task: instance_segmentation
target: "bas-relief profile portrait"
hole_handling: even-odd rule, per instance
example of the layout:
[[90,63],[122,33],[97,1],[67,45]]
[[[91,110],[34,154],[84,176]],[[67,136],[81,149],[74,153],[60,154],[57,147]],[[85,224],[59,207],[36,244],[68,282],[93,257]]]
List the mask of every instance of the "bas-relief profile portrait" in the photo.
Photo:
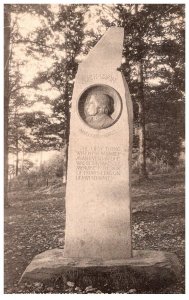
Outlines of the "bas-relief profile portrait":
[[110,116],[113,114],[114,110],[114,100],[110,96],[99,91],[95,91],[97,92],[92,92],[87,96],[86,101],[84,105],[85,120],[87,124],[93,128],[97,129],[101,129],[106,128],[112,125],[114,121],[114,119]]
[[121,102],[120,97],[116,91],[112,87],[104,85],[98,85],[88,88],[82,95],[79,100],[79,104],[78,108],[80,116],[85,123],[91,128],[99,130],[108,128],[114,124],[118,119],[120,115],[121,111]]

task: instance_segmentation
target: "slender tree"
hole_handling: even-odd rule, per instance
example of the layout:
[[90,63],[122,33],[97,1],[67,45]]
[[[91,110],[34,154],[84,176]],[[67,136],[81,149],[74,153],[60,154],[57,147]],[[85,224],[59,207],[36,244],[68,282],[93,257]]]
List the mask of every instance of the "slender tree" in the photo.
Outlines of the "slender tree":
[[8,195],[8,124],[9,104],[10,97],[9,84],[9,74],[10,54],[10,45],[11,25],[11,15],[10,17],[11,11],[11,6],[7,4],[4,7],[4,85],[5,83],[4,92],[4,195],[5,207],[9,206]]

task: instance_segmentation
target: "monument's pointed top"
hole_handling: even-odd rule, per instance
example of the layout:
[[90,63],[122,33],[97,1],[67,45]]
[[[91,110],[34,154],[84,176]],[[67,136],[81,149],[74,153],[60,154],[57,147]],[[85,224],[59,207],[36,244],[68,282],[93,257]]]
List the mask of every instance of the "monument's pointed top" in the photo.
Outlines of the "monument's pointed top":
[[100,40],[90,52],[86,58],[82,63],[81,65],[86,67],[87,65],[92,66],[96,69],[106,67],[113,69],[117,68],[121,65],[122,55],[123,42],[124,34],[124,29],[120,27],[110,27],[104,35]]

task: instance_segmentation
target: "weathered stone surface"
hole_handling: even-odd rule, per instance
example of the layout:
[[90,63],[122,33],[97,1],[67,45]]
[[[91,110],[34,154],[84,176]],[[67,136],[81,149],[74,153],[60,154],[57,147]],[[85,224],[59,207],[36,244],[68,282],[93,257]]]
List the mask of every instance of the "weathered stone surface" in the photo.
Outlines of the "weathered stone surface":
[[75,81],[72,103],[70,129],[66,199],[66,221],[64,254],[66,258],[96,258],[105,260],[112,259],[125,259],[131,257],[131,251],[130,201],[130,168],[132,141],[132,106],[128,87],[120,71],[116,70],[121,64],[124,29],[113,27],[108,31],[94,48],[90,52],[86,60],[80,64]]
[[128,259],[111,260],[89,259],[69,259],[65,257],[61,249],[52,249],[44,252],[36,256],[27,268],[21,278],[20,282],[30,282],[34,281],[46,283],[61,276],[65,282],[69,281],[73,282],[78,286],[86,286],[90,284],[95,287],[102,284],[104,282],[110,284],[113,289],[126,288],[158,288],[173,282],[180,276],[180,266],[177,257],[173,254],[160,251],[151,251],[137,250],[133,251],[133,257]]

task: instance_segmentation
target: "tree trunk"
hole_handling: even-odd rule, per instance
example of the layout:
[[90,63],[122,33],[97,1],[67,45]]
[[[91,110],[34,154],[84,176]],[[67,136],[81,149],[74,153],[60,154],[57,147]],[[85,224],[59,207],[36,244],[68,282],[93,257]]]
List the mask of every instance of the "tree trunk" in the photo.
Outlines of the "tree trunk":
[[[67,92],[67,96],[68,102],[67,100],[66,116],[67,122],[66,127],[66,131],[65,135],[66,139],[65,150],[65,162],[63,168],[63,178],[64,178],[63,182],[64,184],[67,180],[67,176],[68,160],[68,156],[69,140],[70,124],[70,119],[69,102],[68,94]],[[67,87],[66,87],[67,89],[69,88]]]
[[22,148],[22,160],[21,171],[23,174],[24,168],[24,150]]
[[42,170],[43,160],[43,151],[41,149],[40,154],[40,170]]
[[143,68],[141,60],[139,63],[138,61],[138,76],[137,80],[138,82],[138,120],[139,126],[138,130],[139,146],[138,163],[139,161],[139,177],[142,178],[147,178],[148,176],[146,168],[146,145],[145,126],[145,103],[144,94],[143,75]]
[[18,136],[16,139],[16,176],[18,176],[19,164],[19,156],[18,141]]
[[9,99],[10,97],[9,92],[10,94],[9,87],[9,75],[10,45],[10,5],[5,4],[4,9],[4,203],[5,207],[9,206],[8,193],[8,124],[9,104]]
[[[63,183],[66,183],[67,179],[68,158],[68,156],[69,141],[70,125],[70,114],[69,99],[69,95],[68,88],[69,90],[68,82],[69,78],[67,66],[66,67],[65,74],[66,78],[65,93],[65,97],[67,100],[67,102],[65,112],[66,120],[65,137],[65,141],[66,141],[64,145],[65,149],[65,155],[64,159],[65,159],[63,167]],[[66,52],[66,60],[68,56],[67,35],[68,28],[66,24],[65,32],[66,32],[65,36]]]
[[[142,180],[142,178],[147,178],[148,176],[146,168],[146,146],[145,125],[145,107],[144,88],[143,67],[143,63],[142,58],[143,54],[142,53],[143,48],[140,27],[138,30],[138,45],[137,49],[138,55],[137,69],[138,92],[138,121],[139,129],[138,127],[139,148],[138,154],[139,170],[139,176]],[[136,16],[136,21],[137,23],[139,5],[135,3],[133,7],[132,7],[134,15]]]

